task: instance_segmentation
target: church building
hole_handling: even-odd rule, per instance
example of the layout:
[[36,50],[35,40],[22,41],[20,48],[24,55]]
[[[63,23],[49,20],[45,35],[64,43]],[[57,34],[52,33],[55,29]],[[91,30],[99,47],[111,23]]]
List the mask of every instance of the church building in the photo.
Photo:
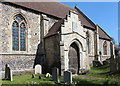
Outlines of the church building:
[[68,70],[72,72],[74,74],[79,74],[83,70],[89,71],[90,69],[90,65],[93,65],[93,61],[100,61],[101,63],[105,60],[110,58],[114,53],[114,45],[112,41],[112,39],[101,27],[93,22],[76,6],[73,8],[70,7],[58,2],[0,2],[0,60],[1,60],[0,64],[3,75],[5,70],[5,65],[8,64],[13,71],[13,75],[16,72],[32,70],[35,66],[36,64],[40,64],[42,67],[42,72],[45,73],[51,73],[51,68],[55,67],[59,68],[60,74],[63,74],[63,71]]

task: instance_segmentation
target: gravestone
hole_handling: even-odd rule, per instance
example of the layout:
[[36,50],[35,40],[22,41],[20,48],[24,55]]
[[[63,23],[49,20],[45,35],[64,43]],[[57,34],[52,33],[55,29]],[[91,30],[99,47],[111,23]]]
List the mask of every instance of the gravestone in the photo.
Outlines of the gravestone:
[[41,75],[40,77],[39,75],[39,79],[42,79]]
[[13,76],[12,78],[13,74],[12,76],[12,70],[10,68],[10,75],[8,76],[10,76],[9,80],[12,81],[13,81]]
[[35,74],[32,74],[32,78],[36,77],[35,76]]
[[110,72],[113,73],[117,72],[117,63],[115,59],[114,58],[110,58]]
[[35,74],[41,74],[42,73],[42,69],[41,65],[37,64],[36,66],[35,64]]
[[59,69],[56,67],[55,66],[52,70],[52,80],[58,82],[59,82]]
[[8,64],[6,64],[5,67],[5,79],[8,79]]
[[72,84],[72,72],[68,71],[64,71],[64,82],[68,84]]
[[47,77],[49,78],[51,76],[50,73],[48,73],[44,76]]
[[118,71],[120,74],[120,55],[118,58]]
[[12,70],[10,68],[8,64],[6,64],[5,67],[5,79],[12,81],[13,81],[12,74]]

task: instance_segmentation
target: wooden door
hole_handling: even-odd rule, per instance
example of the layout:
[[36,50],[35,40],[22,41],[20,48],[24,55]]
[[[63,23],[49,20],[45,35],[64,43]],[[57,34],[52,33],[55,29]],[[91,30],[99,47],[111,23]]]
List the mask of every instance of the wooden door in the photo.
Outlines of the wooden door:
[[79,65],[78,67],[79,63],[79,50],[76,44],[74,43],[70,46],[68,55],[69,61],[69,70],[73,73],[78,73],[78,71]]

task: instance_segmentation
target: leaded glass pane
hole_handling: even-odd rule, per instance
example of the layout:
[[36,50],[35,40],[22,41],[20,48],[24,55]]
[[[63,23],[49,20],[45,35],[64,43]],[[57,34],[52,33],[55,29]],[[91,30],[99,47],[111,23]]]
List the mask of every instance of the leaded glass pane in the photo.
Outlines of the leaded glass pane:
[[106,40],[103,45],[103,50],[104,48],[103,52],[104,50],[104,55],[107,55],[107,45]]
[[23,19],[21,17],[17,16],[16,18],[17,22],[19,22],[20,23]]
[[18,32],[19,34],[18,27],[18,23],[15,21],[14,20],[12,27],[12,42],[13,40],[12,45],[13,50],[18,51],[19,49],[19,37]]
[[25,25],[23,22],[20,26],[20,51],[25,51],[26,50],[26,46],[25,33],[25,28],[26,30]]
[[104,46],[104,55],[107,55],[107,46]]

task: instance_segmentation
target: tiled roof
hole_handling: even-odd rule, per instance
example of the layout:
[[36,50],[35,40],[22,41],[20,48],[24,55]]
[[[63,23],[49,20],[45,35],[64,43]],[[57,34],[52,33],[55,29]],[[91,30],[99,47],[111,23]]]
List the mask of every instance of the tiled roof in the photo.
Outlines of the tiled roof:
[[66,16],[67,15],[68,15],[70,10],[76,11],[77,12],[82,24],[88,27],[95,29],[95,26],[92,21],[90,21],[88,17],[84,16],[86,15],[81,12],[83,11],[80,11],[76,6],[75,9],[61,3],[57,2],[11,2],[13,3],[17,5],[18,5],[28,8],[38,11],[44,13],[54,16],[60,18],[65,18]]
[[105,39],[112,40],[112,39],[102,28],[98,25],[97,24],[98,28],[98,31],[99,37]]
[[45,38],[56,34],[56,33],[60,31],[61,24],[63,23],[64,19],[62,19],[60,20],[53,25],[49,30],[47,36],[46,34]]
[[[57,2],[11,2],[14,4],[28,8],[36,11],[44,13],[50,15],[57,17],[61,19],[63,19],[67,16],[65,15],[68,15],[70,10],[76,11],[78,13],[79,19],[80,19],[83,26],[86,26],[93,29],[96,29],[96,25],[81,11],[78,7],[75,7],[75,9],[61,3]],[[53,25],[48,34],[46,35],[49,36],[53,34],[53,33],[55,34],[58,30],[61,24],[61,20],[59,21]],[[111,39],[113,39],[102,29],[99,25],[99,34],[100,38]]]

